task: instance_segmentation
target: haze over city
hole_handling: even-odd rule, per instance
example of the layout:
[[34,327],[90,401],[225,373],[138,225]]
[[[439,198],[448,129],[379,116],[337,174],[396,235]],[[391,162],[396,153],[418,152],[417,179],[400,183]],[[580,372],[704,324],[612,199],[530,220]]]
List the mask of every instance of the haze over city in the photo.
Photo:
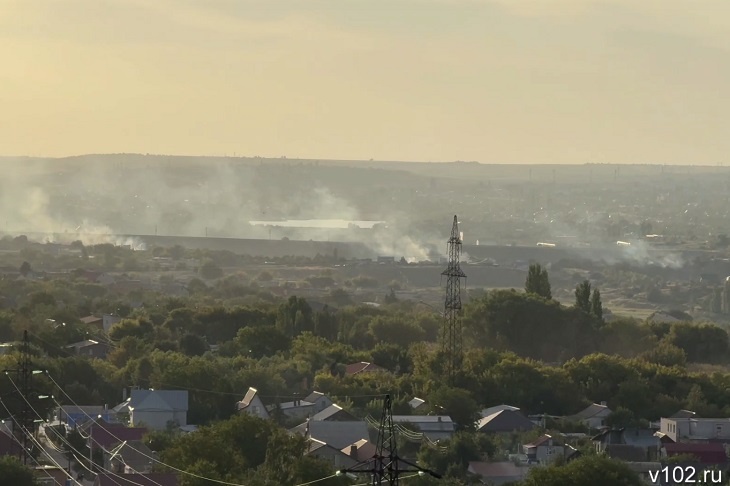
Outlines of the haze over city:
[[65,156],[89,153],[139,153],[341,159],[425,161],[474,160],[487,163],[621,163],[716,164],[725,162],[730,146],[726,123],[730,99],[722,94],[730,81],[730,3],[719,0],[698,2],[611,0],[508,1],[428,0],[309,1],[75,0],[71,1],[19,0],[0,4],[0,55],[4,63],[0,80],[0,145],[3,155]]

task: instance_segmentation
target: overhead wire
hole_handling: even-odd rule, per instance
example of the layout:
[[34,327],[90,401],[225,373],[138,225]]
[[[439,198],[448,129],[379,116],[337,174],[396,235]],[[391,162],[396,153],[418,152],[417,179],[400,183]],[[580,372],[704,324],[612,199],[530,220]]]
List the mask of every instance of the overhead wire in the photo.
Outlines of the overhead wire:
[[[38,418],[45,422],[45,420],[38,412],[22,393],[19,388],[6,372],[6,375],[11,383],[21,395],[29,407]],[[96,466],[100,469],[113,476],[122,479],[128,483],[137,486],[148,486],[122,477],[112,471],[106,469],[102,466]],[[44,450],[43,446],[31,435],[28,437],[42,450]],[[59,467],[62,467],[52,458],[51,454],[47,454],[50,459]],[[111,478],[117,485],[122,486],[122,484]],[[153,480],[151,481],[159,486],[163,485]]]
[[[0,403],[3,407],[8,413],[10,418],[15,425],[16,421],[14,416],[10,413],[10,411],[0,398]],[[13,433],[9,435],[14,442],[18,444],[21,450],[25,450],[23,445]],[[31,454],[26,455],[34,462],[37,467],[44,467],[36,458],[34,458]],[[44,468],[43,471],[51,479],[55,480],[54,476]],[[73,479],[70,474],[66,475],[77,484],[79,483]]]
[[[146,454],[130,445],[130,448],[144,457],[156,463],[185,475],[227,486],[244,486],[246,485],[206,477],[177,468]],[[84,411],[63,389],[47,371],[44,372],[48,377],[71,402],[75,406],[79,408],[86,417],[94,420],[94,418]],[[298,485],[295,486],[304,486],[317,483],[337,476],[336,474]],[[121,440],[113,434],[110,430],[106,429],[109,434],[110,435],[121,442]]]

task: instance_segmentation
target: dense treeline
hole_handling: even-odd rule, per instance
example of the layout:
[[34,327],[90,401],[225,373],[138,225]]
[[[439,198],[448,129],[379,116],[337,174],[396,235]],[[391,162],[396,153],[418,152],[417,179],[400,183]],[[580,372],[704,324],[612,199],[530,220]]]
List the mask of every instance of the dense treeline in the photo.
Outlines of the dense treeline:
[[[465,305],[464,322],[467,351],[453,388],[443,384],[443,357],[438,349],[439,316],[425,305],[392,297],[380,307],[350,305],[338,308],[293,296],[280,301],[241,277],[227,277],[210,285],[198,279],[190,283],[191,298],[172,298],[150,292],[137,296],[144,304],[134,309],[124,300],[112,300],[81,281],[0,281],[0,293],[18,300],[17,308],[0,311],[0,338],[6,342],[20,339],[25,328],[30,331],[35,366],[47,370],[76,403],[120,403],[124,386],[190,390],[189,423],[214,426],[206,433],[168,441],[168,459],[179,467],[195,471],[220,471],[220,480],[243,479],[256,470],[264,483],[294,484],[320,474],[322,464],[296,461],[284,467],[275,453],[260,455],[273,447],[298,453],[302,446],[267,428],[268,442],[254,452],[241,451],[244,463],[229,463],[222,457],[194,458],[201,441],[231,440],[234,428],[274,427],[248,418],[235,418],[235,404],[252,385],[269,404],[317,389],[330,395],[357,416],[378,415],[381,404],[374,396],[390,393],[395,397],[395,413],[410,414],[407,403],[414,395],[425,399],[433,411],[450,414],[461,430],[443,454],[427,448],[412,451],[426,464],[468,482],[463,461],[493,458],[505,447],[470,431],[480,408],[505,403],[520,407],[526,413],[566,416],[577,412],[591,402],[606,401],[615,412],[609,421],[615,425],[629,425],[657,419],[685,407],[705,416],[730,415],[730,374],[725,369],[729,337],[724,329],[708,324],[651,324],[629,319],[604,320],[600,308],[600,292],[583,283],[576,290],[576,302],[566,306],[551,299],[549,285],[537,284],[525,291],[493,290]],[[107,360],[91,360],[75,356],[65,345],[91,337],[111,344]],[[124,318],[106,334],[81,324],[80,316],[111,309]],[[391,371],[385,374],[345,375],[346,364],[370,361]],[[52,382],[40,375],[36,386],[53,394]],[[11,369],[15,355],[0,356],[0,365]],[[12,395],[12,383],[0,382],[2,396]],[[551,484],[537,475],[526,484]],[[701,363],[713,363],[713,373],[703,373]],[[38,402],[37,409],[48,409],[50,404]],[[11,409],[20,405],[8,400]]]

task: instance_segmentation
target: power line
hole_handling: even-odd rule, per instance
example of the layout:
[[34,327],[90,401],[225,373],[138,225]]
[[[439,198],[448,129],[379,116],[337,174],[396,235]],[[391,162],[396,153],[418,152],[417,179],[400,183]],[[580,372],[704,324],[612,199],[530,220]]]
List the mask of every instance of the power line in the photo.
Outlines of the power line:
[[[148,459],[170,469],[189,476],[227,486],[246,486],[242,484],[224,481],[203,476],[188,472],[165,463],[129,445],[128,447]],[[46,370],[45,373],[48,377],[71,402],[82,411],[87,418],[94,419],[80,408],[58,383],[53,378]],[[329,479],[335,476],[330,476],[328,477],[319,479],[311,482],[295,486],[303,486],[328,479]],[[121,442],[124,442],[114,435],[110,430],[106,429],[107,433]]]
[[[32,405],[28,400],[26,396],[23,397],[28,406],[39,419],[44,420],[43,418]],[[42,445],[30,434],[29,437],[35,444],[41,450],[45,451]],[[106,470],[102,465],[100,469],[116,477],[121,477],[115,473],[111,471]],[[52,457],[50,454],[46,453],[53,463],[60,468],[63,468]],[[130,480],[124,479],[129,483],[136,486],[147,486]],[[9,379],[18,392],[20,392],[20,390],[10,377]],[[153,480],[151,481],[159,486],[163,486],[161,484],[156,482]],[[112,481],[121,486],[121,484],[112,479]],[[26,427],[26,434],[28,437],[28,431]],[[93,466],[93,462],[91,465]]]

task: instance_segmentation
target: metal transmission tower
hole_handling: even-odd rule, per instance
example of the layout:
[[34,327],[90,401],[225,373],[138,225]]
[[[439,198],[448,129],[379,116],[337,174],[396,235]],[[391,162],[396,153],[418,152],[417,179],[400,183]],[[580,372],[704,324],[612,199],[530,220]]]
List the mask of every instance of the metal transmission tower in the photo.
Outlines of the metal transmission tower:
[[14,434],[23,447],[23,463],[27,464],[29,459],[30,451],[30,447],[29,434],[33,433],[35,423],[34,419],[35,415],[33,412],[29,403],[32,390],[32,378],[33,372],[32,367],[30,350],[27,330],[25,330],[17,369],[4,370],[5,373],[15,373],[20,384],[20,393],[24,396],[18,397],[21,405],[17,420],[13,418],[12,421]]
[[448,267],[441,275],[447,277],[442,333],[442,350],[447,360],[447,369],[449,384],[453,385],[456,371],[460,369],[462,362],[462,330],[461,311],[462,307],[461,298],[461,279],[467,277],[460,267],[461,239],[458,227],[458,220],[455,214],[450,238],[447,245]]
[[338,471],[337,475],[348,474],[371,474],[372,485],[398,485],[402,473],[416,473],[420,475],[429,475],[440,480],[440,475],[434,472],[416,465],[398,456],[396,432],[393,422],[391,400],[390,395],[386,395],[384,399],[383,408],[380,421],[376,451],[373,457],[357,464],[350,468]]

